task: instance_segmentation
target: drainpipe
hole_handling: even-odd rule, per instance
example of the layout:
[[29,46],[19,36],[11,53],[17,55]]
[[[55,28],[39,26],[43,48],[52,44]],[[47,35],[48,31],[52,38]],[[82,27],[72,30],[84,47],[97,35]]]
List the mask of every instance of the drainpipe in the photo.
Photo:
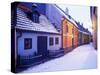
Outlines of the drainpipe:
[[61,17],[61,49],[65,49],[63,47],[63,25],[64,17],[65,16]]
[[[18,55],[18,39],[22,36],[22,32],[20,32],[18,33],[20,34],[15,36],[16,40],[16,66],[18,63],[18,58],[19,60]],[[18,31],[16,29],[16,35]]]
[[[18,39],[22,36],[22,32],[18,32],[19,34],[20,35],[16,35],[16,45],[17,55],[18,57]],[[15,31],[17,32],[17,30]],[[17,34],[18,33],[16,33],[16,34]]]

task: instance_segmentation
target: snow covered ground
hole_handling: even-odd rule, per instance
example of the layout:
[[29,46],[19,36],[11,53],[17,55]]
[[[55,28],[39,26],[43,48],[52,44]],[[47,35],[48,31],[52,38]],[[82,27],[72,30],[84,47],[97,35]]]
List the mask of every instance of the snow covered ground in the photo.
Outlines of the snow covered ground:
[[24,71],[23,72],[25,73],[36,72],[40,72],[55,71],[69,70],[82,69],[92,69],[97,68],[97,51],[93,49],[95,48],[92,47],[92,44],[87,44],[89,45],[83,45],[76,48],[71,52],[67,54],[62,57],[55,59],[49,61],[34,67],[31,67]]

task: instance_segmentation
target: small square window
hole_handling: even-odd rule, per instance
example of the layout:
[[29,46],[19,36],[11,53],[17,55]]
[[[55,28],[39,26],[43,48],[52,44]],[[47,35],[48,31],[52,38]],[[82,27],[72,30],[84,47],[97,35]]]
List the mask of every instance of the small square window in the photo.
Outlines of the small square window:
[[53,37],[50,37],[49,40],[49,45],[52,46],[53,44]]
[[32,49],[32,38],[25,38],[24,41],[24,49]]
[[55,39],[55,44],[59,44],[59,38],[57,36]]

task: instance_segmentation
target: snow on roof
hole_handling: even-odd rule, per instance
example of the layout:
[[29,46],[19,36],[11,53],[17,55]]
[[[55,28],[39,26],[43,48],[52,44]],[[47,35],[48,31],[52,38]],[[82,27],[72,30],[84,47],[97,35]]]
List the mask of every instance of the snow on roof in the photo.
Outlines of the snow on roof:
[[91,35],[91,34],[88,30],[83,27],[83,25],[82,25],[78,22],[75,23],[78,25],[79,29],[79,31],[85,34],[87,34]]
[[72,20],[74,19],[70,17],[72,16],[65,14],[65,13],[59,6],[55,5],[53,6],[57,9],[58,9],[63,16],[70,21],[77,27],[78,27],[74,20]]
[[48,20],[45,16],[41,14],[39,18],[40,23],[35,23],[31,20],[27,18],[27,14],[24,13],[26,12],[24,12],[19,8],[17,8],[17,23],[16,28],[21,29],[27,30],[38,31],[44,32],[55,33],[59,33],[56,29]]
[[89,34],[89,33],[83,30],[80,29],[83,29],[79,27],[79,26],[73,18],[69,15],[64,12],[59,6],[55,5],[53,6],[58,9],[62,15],[74,24],[79,30],[81,32],[84,34]]

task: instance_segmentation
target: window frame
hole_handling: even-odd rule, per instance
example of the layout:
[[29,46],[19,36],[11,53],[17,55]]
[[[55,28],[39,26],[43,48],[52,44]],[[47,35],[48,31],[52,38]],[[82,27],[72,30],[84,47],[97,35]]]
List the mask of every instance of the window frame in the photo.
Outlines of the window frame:
[[[32,38],[24,38],[24,48],[25,50],[32,49]],[[27,41],[29,43],[29,47],[27,47],[27,43],[26,45]]]
[[54,38],[53,37],[49,37],[49,46],[53,46],[54,44]]
[[55,43],[56,45],[59,44],[59,37],[56,37],[55,39]]

